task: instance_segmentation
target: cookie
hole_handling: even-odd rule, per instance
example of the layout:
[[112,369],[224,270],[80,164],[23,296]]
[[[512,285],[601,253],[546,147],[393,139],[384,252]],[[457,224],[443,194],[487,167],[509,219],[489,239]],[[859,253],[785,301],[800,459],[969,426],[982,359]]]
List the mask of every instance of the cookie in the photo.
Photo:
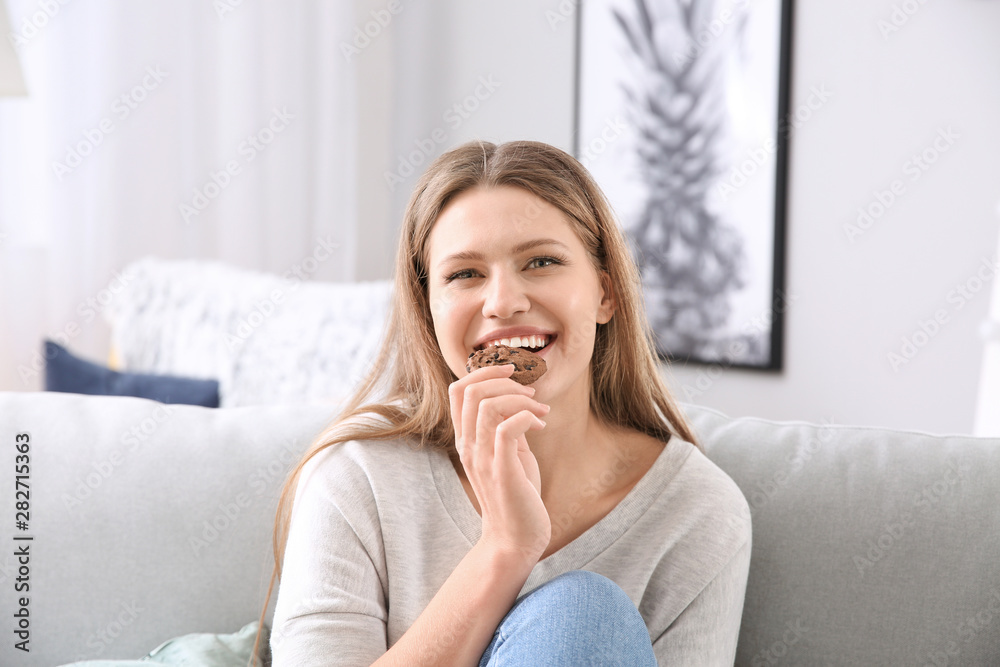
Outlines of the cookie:
[[516,369],[512,376],[513,380],[523,385],[531,384],[540,378],[547,370],[545,360],[538,355],[524,348],[514,348],[503,345],[497,345],[473,352],[468,359],[466,368],[470,371],[487,366],[496,365],[513,364]]

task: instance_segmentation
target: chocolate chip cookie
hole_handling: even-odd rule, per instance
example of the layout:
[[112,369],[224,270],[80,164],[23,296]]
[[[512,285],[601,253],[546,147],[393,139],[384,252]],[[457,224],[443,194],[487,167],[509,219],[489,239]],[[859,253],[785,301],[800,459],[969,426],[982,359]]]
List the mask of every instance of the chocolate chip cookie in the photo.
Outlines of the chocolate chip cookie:
[[466,368],[470,372],[479,368],[495,365],[513,364],[516,369],[512,376],[515,381],[523,385],[531,384],[540,378],[547,370],[546,363],[542,357],[524,348],[514,348],[503,345],[497,345],[473,352],[468,359]]

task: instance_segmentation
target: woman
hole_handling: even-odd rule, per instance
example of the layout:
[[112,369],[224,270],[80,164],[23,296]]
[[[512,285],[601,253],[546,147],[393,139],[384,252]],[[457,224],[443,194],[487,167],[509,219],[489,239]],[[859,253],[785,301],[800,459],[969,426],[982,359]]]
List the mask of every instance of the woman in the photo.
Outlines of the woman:
[[[275,571],[281,578],[270,644],[275,665],[656,665],[720,665],[733,663],[750,556],[750,520],[747,505],[736,485],[704,456],[661,379],[642,307],[638,275],[606,200],[585,169],[569,154],[539,142],[511,142],[499,146],[473,141],[439,157],[422,177],[407,207],[398,250],[393,304],[383,345],[368,378],[337,421],[322,434],[290,476],[282,496],[275,528]],[[538,351],[548,370],[529,387],[512,381],[510,364],[466,371],[471,352],[501,342]]]

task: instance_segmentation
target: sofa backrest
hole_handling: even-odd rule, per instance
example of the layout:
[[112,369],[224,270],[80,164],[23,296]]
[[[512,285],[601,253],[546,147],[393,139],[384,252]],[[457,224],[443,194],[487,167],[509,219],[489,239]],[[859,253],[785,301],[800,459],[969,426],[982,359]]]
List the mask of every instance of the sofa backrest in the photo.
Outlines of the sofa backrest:
[[[8,519],[0,565],[0,609],[17,612],[19,568],[11,533],[31,537],[28,570],[31,653],[16,651],[11,640],[0,644],[0,664],[53,665],[84,659],[140,657],[165,640],[194,632],[232,633],[258,617],[271,571],[271,532],[276,504],[286,473],[334,414],[328,406],[271,406],[213,409],[122,397],[0,392],[0,437],[6,438],[0,482],[0,514]],[[987,665],[1000,663],[1000,441],[843,426],[732,419],[704,407],[683,405],[709,456],[735,480],[748,499],[753,515],[753,552],[736,665]],[[26,531],[15,530],[15,436],[29,433],[30,515]]]
[[786,664],[831,665],[1000,665],[1000,440],[833,425],[776,422],[750,418],[732,419],[712,410],[688,405],[684,407],[709,456],[739,484],[752,509],[753,552],[736,665],[752,666]]

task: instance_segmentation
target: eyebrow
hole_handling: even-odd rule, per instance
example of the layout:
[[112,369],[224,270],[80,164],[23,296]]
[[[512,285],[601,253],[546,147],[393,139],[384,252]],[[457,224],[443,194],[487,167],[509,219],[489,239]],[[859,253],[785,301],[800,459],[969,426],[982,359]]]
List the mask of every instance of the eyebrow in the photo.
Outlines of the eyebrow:
[[[540,246],[553,245],[558,246],[567,252],[571,249],[559,240],[548,238],[528,240],[519,244],[512,249],[512,254],[520,254],[528,251]],[[441,260],[441,264],[457,261],[476,261],[484,259],[484,255],[480,252],[468,250],[451,254]]]

